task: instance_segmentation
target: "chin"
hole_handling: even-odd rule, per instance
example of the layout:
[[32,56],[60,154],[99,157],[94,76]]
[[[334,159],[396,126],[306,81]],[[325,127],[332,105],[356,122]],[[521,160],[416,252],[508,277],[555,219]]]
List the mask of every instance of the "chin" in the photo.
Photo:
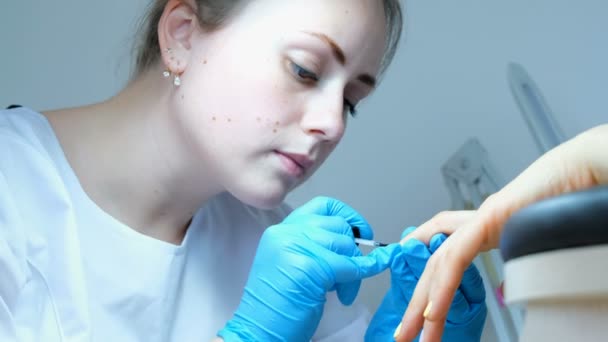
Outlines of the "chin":
[[274,191],[266,189],[256,189],[259,191],[252,191],[232,192],[232,195],[238,199],[242,202],[246,204],[254,207],[260,209],[266,210],[275,208],[282,204],[285,198],[288,193],[288,189],[277,189]]

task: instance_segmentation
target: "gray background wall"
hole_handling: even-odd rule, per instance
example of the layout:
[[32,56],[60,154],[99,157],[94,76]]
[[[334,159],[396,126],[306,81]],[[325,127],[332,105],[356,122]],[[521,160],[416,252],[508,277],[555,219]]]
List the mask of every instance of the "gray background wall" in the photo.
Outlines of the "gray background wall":
[[[419,224],[451,205],[441,178],[440,167],[469,137],[477,137],[488,151],[505,181],[515,176],[537,157],[538,152],[508,89],[505,71],[507,62],[514,61],[525,66],[542,90],[564,132],[569,137],[597,124],[608,122],[608,22],[608,2],[600,0],[528,0],[494,1],[473,0],[453,1],[409,0],[407,4],[407,33],[393,65],[378,90],[361,108],[359,117],[351,122],[344,140],[323,168],[306,184],[287,198],[292,205],[298,205],[319,194],[334,196],[348,202],[365,215],[375,228],[378,240],[395,241],[404,227]],[[16,102],[39,110],[84,104],[105,99],[121,89],[128,77],[130,62],[130,51],[136,19],[147,1],[95,0],[2,0],[0,14],[0,107]],[[387,286],[387,275],[364,282],[361,299],[374,310]]]

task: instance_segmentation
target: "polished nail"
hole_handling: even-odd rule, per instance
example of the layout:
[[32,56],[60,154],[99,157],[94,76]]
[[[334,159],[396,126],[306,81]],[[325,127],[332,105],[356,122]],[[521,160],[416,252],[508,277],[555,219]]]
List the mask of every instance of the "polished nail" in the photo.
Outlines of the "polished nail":
[[395,340],[399,336],[402,325],[402,323],[399,323],[399,324],[395,331],[393,336]]
[[432,301],[429,301],[429,302],[426,308],[425,309],[423,314],[424,318],[428,318],[428,316],[430,313],[432,306]]

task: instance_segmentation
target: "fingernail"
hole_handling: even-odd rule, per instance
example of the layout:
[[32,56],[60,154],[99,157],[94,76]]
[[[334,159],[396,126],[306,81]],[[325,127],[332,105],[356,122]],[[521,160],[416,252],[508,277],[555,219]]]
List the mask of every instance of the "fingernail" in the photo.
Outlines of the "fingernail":
[[407,242],[408,241],[412,239],[413,238],[409,235],[406,236],[402,239],[400,241],[401,246],[404,246]]
[[402,323],[399,323],[399,324],[394,333],[393,337],[395,340],[399,336],[402,325]]
[[432,301],[428,301],[430,302],[427,305],[427,306],[424,311],[423,315],[425,319],[428,319],[428,314],[429,316],[432,306]]

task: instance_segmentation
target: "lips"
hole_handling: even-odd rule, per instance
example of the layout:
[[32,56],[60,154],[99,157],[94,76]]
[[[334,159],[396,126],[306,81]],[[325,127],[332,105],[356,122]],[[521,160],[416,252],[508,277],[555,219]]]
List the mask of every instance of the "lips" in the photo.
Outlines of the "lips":
[[303,174],[314,165],[315,162],[305,154],[290,153],[281,151],[274,151],[279,155],[295,165],[302,172],[297,172]]
[[295,161],[299,166],[306,170],[314,165],[314,161],[309,158],[305,155],[301,154],[296,154],[279,152]]

